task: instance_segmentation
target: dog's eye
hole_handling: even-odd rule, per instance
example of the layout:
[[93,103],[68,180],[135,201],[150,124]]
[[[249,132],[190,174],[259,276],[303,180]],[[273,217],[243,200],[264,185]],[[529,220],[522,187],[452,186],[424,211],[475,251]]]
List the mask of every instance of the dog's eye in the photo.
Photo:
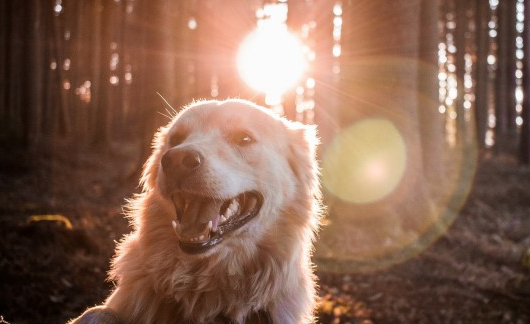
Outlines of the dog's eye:
[[251,136],[247,133],[243,131],[241,131],[233,134],[231,140],[234,144],[241,146],[249,145],[255,141],[252,136]]
[[180,145],[185,139],[185,135],[181,133],[175,133],[171,135],[170,135],[168,143],[172,147]]

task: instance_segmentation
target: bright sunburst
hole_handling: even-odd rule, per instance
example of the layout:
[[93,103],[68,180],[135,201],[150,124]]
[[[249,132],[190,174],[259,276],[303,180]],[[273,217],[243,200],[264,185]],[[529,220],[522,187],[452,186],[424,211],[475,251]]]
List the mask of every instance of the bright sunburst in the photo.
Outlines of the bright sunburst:
[[298,38],[288,31],[286,25],[273,22],[262,24],[248,36],[241,45],[237,57],[237,65],[239,73],[243,80],[250,86],[256,90],[269,95],[280,95],[290,88],[294,86],[301,77],[305,69],[306,65],[304,54],[304,48]]

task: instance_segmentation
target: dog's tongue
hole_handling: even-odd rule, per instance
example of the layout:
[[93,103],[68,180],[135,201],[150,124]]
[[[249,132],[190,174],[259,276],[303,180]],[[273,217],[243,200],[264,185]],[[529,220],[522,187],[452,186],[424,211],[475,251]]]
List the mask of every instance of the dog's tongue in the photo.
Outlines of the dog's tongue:
[[194,235],[198,233],[203,233],[209,222],[219,217],[219,212],[223,201],[205,198],[194,197],[193,199],[187,199],[184,210],[180,220],[181,227],[180,229],[182,234],[189,235]]

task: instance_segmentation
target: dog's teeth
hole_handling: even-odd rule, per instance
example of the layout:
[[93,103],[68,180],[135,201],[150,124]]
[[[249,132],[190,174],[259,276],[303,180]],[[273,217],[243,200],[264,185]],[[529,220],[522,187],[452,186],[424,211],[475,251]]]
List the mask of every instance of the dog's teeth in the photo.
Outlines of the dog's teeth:
[[179,232],[179,225],[178,221],[174,221],[176,220],[172,221],[172,224],[173,230],[179,240],[182,240],[182,238]]
[[225,213],[226,218],[229,218],[233,216],[234,212],[232,209],[227,209]]
[[202,234],[199,238],[199,240],[204,240],[205,236],[203,235]]
[[222,214],[220,218],[221,222],[222,223],[223,223],[227,221],[227,218],[223,215]]
[[218,227],[220,220],[220,216],[217,216],[212,223],[211,228],[211,232],[216,233],[218,231]]
[[234,215],[236,213],[239,207],[239,204],[237,200],[235,199],[233,199],[230,204],[228,208],[228,209],[232,211]]
[[217,232],[217,227],[214,228],[213,223],[213,221],[209,221],[208,226],[208,230],[207,232],[209,237],[212,232],[214,233]]

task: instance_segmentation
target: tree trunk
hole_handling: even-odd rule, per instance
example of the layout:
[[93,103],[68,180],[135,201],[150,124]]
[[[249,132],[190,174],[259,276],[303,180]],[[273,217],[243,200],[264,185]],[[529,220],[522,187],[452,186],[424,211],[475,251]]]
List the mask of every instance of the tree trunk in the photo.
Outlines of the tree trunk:
[[111,39],[112,33],[111,26],[114,3],[108,1],[96,0],[96,6],[97,14],[95,19],[99,26],[95,26],[96,29],[100,28],[100,35],[99,44],[95,46],[99,51],[95,53],[99,57],[94,63],[94,67],[96,71],[94,79],[97,83],[97,87],[94,87],[95,101],[95,119],[94,117],[95,124],[93,130],[93,144],[99,148],[107,148],[110,140],[110,109],[113,108],[109,105],[110,99],[110,71],[109,64],[111,56]]
[[516,49],[516,38],[517,34],[516,25],[516,0],[506,0],[507,2],[506,34],[508,38],[506,44],[507,59],[506,66],[506,73],[507,81],[506,85],[507,89],[506,97],[507,115],[507,128],[510,135],[514,135],[517,129],[516,122],[516,100],[515,96],[516,82],[515,71],[516,73],[516,57],[515,53]]
[[8,142],[8,137],[5,131],[8,122],[7,105],[7,97],[8,81],[9,79],[7,73],[8,69],[9,41],[10,32],[9,15],[10,15],[9,8],[11,3],[8,1],[0,1],[0,130],[0,147],[1,147]]
[[508,15],[508,6],[509,2],[505,0],[506,1],[499,1],[498,11],[498,15],[497,66],[496,77],[495,81],[496,93],[495,109],[496,113],[496,131],[497,137],[505,136],[508,128],[507,115],[508,106],[507,103],[507,94],[508,72],[507,68],[509,59],[515,59],[512,57],[508,58],[508,46],[509,42],[508,39],[511,35],[510,30]]
[[457,95],[455,102],[455,107],[457,114],[457,137],[461,143],[465,138],[467,131],[465,116],[466,114],[464,107],[465,88],[464,83],[466,71],[465,60],[466,50],[467,52],[466,43],[466,39],[469,29],[467,13],[468,4],[468,0],[454,0],[456,5],[456,29],[454,34],[455,40],[455,45],[457,49],[456,56]]
[[58,81],[56,89],[59,99],[58,105],[59,109],[58,123],[59,136],[63,138],[71,134],[71,124],[68,91],[65,86],[65,82],[69,81],[67,77],[68,73],[64,68],[65,59],[67,58],[64,37],[64,25],[65,15],[64,10],[59,15],[53,15],[50,10],[49,18],[51,16],[53,27],[53,55],[55,58],[57,63],[57,67],[55,71],[57,75]]
[[524,93],[522,114],[523,122],[521,133],[519,156],[520,162],[526,165],[530,165],[530,19],[526,19],[530,16],[530,6],[525,0],[524,13],[525,18],[524,24],[523,39],[524,45],[523,82]]
[[488,104],[487,100],[488,96],[488,66],[487,59],[489,51],[488,20],[489,22],[489,4],[487,0],[475,0],[477,9],[477,22],[476,26],[477,30],[477,34],[476,38],[477,44],[477,57],[476,66],[477,72],[475,98],[475,114],[477,134],[477,141],[480,148],[485,148],[485,135],[488,128]]
[[108,88],[108,122],[109,140],[124,134],[127,124],[124,120],[123,91],[125,87],[124,72],[124,57],[123,36],[124,30],[123,25],[125,1],[115,2],[111,4],[111,21],[109,24],[109,31],[110,35],[109,42],[109,55],[106,67],[110,67],[111,60],[113,70],[110,71],[109,81],[111,77],[113,80]]
[[93,32],[90,41],[91,45],[88,49],[89,54],[91,59],[89,65],[90,71],[91,87],[90,85],[91,98],[88,107],[87,126],[89,134],[89,141],[92,145],[96,143],[96,136],[99,131],[97,122],[98,118],[101,101],[100,100],[102,88],[107,85],[108,80],[101,80],[101,76],[104,68],[108,69],[108,66],[102,63],[101,54],[103,45],[102,42],[102,32],[103,7],[102,0],[91,0],[91,24]]
[[22,144],[20,131],[22,128],[19,109],[21,105],[20,86],[23,82],[21,73],[24,68],[24,62],[22,62],[23,54],[23,50],[22,46],[24,37],[21,24],[23,20],[14,18],[23,15],[24,10],[19,2],[11,2],[11,6],[9,14],[9,22],[11,31],[9,35],[10,39],[9,43],[7,71],[8,82],[7,83],[7,102],[6,106],[7,118],[6,128],[4,130],[8,135],[9,139],[12,144],[18,145]]
[[28,116],[28,126],[26,142],[31,145],[40,142],[41,133],[42,113],[44,109],[44,99],[43,92],[44,84],[43,80],[44,74],[44,64],[43,60],[44,50],[44,38],[42,16],[42,1],[38,0],[32,0],[31,6],[30,33],[31,40],[29,46],[29,52],[31,56],[28,62],[30,77],[30,81],[28,85],[29,107],[30,116]]
[[418,94],[419,122],[421,138],[422,156],[425,175],[429,183],[436,184],[443,178],[442,170],[443,159],[439,158],[443,156],[444,146],[444,123],[443,116],[438,110],[438,94],[439,90],[438,75],[438,46],[440,39],[438,24],[434,23],[440,21],[440,0],[422,0],[421,5],[419,51],[420,61],[424,63],[418,68]]

